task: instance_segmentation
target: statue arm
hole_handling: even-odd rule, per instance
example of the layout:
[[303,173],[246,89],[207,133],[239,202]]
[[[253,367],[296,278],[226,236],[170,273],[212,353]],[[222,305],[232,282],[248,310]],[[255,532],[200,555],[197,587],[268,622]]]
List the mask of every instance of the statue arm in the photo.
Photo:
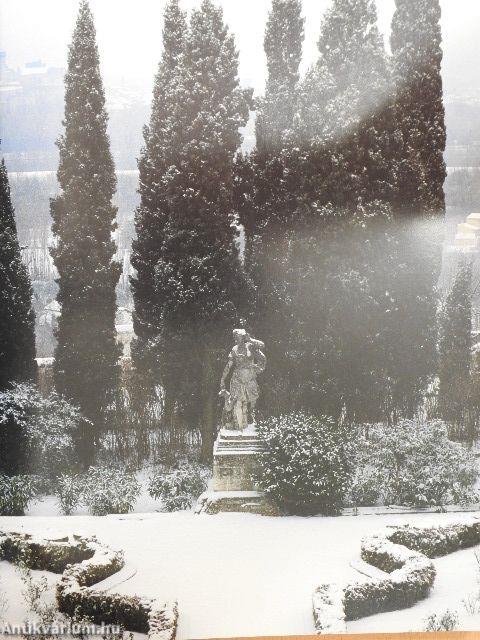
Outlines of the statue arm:
[[255,362],[258,371],[261,372],[265,371],[266,365],[266,357],[262,351],[258,350],[256,354],[256,364]]
[[226,379],[233,365],[233,359],[229,357],[228,361],[225,367],[221,378],[220,387],[222,390],[225,389],[225,385]]

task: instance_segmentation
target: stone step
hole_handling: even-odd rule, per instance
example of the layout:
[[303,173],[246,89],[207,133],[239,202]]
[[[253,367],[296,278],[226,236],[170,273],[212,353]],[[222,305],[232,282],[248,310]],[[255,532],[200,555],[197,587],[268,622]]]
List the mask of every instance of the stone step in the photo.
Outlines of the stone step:
[[244,453],[245,454],[250,454],[255,455],[263,452],[265,450],[260,447],[223,447],[217,445],[214,449],[214,454],[227,454],[231,453],[231,455]]
[[277,516],[281,515],[279,510],[263,493],[256,491],[229,491],[227,492],[217,491],[203,493],[198,500],[195,513],[200,514],[216,514],[224,512],[251,513],[268,516]]
[[263,443],[259,442],[243,442],[233,443],[221,441],[217,441],[217,448],[234,449],[263,449],[264,447]]

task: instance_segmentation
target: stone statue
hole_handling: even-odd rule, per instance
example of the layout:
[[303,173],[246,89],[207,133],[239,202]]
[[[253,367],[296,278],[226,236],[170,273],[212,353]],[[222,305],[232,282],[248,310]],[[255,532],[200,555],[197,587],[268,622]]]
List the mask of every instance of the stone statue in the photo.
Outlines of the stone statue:
[[[223,397],[225,401],[223,424],[224,427],[242,431],[248,427],[248,419],[250,414],[251,422],[255,425],[255,408],[259,393],[257,381],[257,374],[264,371],[266,364],[266,358],[261,350],[265,347],[263,342],[252,338],[244,329],[234,329],[233,336],[236,343],[230,352],[221,380],[219,395]],[[228,375],[233,368],[230,383],[230,391],[226,389],[225,383]],[[228,420],[227,416],[233,414],[233,420]]]

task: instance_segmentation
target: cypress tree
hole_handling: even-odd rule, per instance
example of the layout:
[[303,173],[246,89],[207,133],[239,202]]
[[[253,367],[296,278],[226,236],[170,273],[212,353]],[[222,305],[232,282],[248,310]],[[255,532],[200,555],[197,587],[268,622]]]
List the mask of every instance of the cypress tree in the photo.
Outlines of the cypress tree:
[[442,53],[441,45],[442,39],[440,22],[441,12],[439,0],[396,0],[396,9],[392,24],[391,43],[395,92],[395,122],[398,133],[398,152],[396,209],[412,215],[425,214],[443,214],[445,210],[445,198],[443,188],[446,175],[446,169],[443,157],[446,141],[445,117],[441,71]]
[[[334,0],[323,18],[318,45],[319,59],[307,75],[300,91],[300,113],[297,122],[297,137],[300,144],[306,146],[306,161],[303,168],[312,184],[305,187],[316,200],[320,198],[340,206],[351,205],[354,211],[359,204],[380,200],[388,202],[392,196],[393,177],[391,153],[392,134],[391,85],[390,71],[382,37],[378,29],[376,8],[373,0]],[[326,167],[325,151],[331,159]],[[329,186],[324,181],[331,175]]]
[[179,79],[182,66],[187,26],[185,13],[180,10],[178,0],[170,0],[165,9],[163,33],[163,54],[155,79],[150,124],[144,128],[144,144],[139,161],[139,181],[140,203],[135,215],[136,236],[132,245],[132,264],[136,272],[131,279],[132,290],[135,304],[134,327],[136,339],[131,350],[137,371],[145,373],[144,381],[151,385],[159,375],[158,348],[158,336],[161,319],[155,289],[155,268],[160,256],[160,249],[164,234],[164,229],[169,217],[169,203],[164,184],[169,168],[174,164],[178,148],[180,131],[176,100]]
[[468,414],[468,399],[470,391],[471,376],[472,320],[472,266],[470,262],[465,261],[460,266],[451,289],[446,298],[441,314],[440,324],[439,353],[439,413],[444,420],[455,426],[459,436],[466,436],[463,426]]
[[34,316],[32,301],[33,292],[27,270],[21,259],[21,252],[17,236],[17,232],[6,166],[2,158],[0,169],[0,391],[6,389],[11,382],[33,379],[36,374],[35,351]]
[[167,413],[177,423],[200,428],[202,439],[202,460],[211,459],[216,424],[219,382],[233,327],[247,307],[249,285],[240,262],[232,227],[233,183],[234,156],[241,142],[240,128],[247,123],[250,97],[240,89],[238,78],[238,57],[233,38],[224,23],[222,10],[208,0],[203,0],[199,9],[193,11],[178,75],[171,87],[172,101],[168,100],[167,120],[176,133],[168,168],[160,183],[161,194],[166,203],[161,224],[161,237],[153,268],[154,287],[152,305],[157,314],[158,321],[152,341],[158,354],[160,381],[164,391]]
[[105,411],[118,382],[118,362],[121,348],[116,344],[115,321],[116,302],[115,289],[120,273],[120,267],[114,260],[115,246],[111,235],[115,228],[116,208],[111,204],[116,185],[116,178],[107,132],[107,117],[104,92],[99,67],[99,58],[93,19],[88,3],[84,0],[81,4],[69,52],[67,73],[65,79],[65,105],[64,132],[58,142],[60,161],[57,175],[61,191],[59,196],[52,201],[53,230],[58,240],[52,254],[59,274],[57,299],[62,309],[57,332],[58,344],[55,351],[54,377],[57,390],[77,405],[94,426],[94,434],[84,434],[82,444],[85,449],[81,454],[86,463],[91,455],[91,448],[105,424]]
[[304,34],[304,20],[301,15],[302,5],[300,0],[272,0],[272,5],[267,24],[264,41],[264,49],[266,54],[268,74],[264,99],[260,103],[256,120],[256,149],[258,154],[270,156],[280,151],[286,134],[292,127],[297,104],[297,87],[299,80],[299,67],[302,55],[302,46]]
[[273,0],[265,32],[264,43],[268,73],[264,97],[257,104],[256,127],[256,147],[249,158],[239,156],[236,166],[239,218],[245,229],[247,241],[245,254],[247,268],[256,286],[255,304],[252,311],[252,321],[256,334],[270,336],[267,342],[269,365],[265,374],[261,404],[269,409],[282,396],[289,365],[285,352],[292,319],[287,301],[282,294],[286,291],[285,265],[288,259],[284,251],[284,241],[289,228],[296,223],[297,200],[298,196],[297,182],[299,175],[294,169],[291,160],[294,123],[298,104],[299,67],[301,60],[304,35],[304,20],[302,16],[302,3],[298,0]]

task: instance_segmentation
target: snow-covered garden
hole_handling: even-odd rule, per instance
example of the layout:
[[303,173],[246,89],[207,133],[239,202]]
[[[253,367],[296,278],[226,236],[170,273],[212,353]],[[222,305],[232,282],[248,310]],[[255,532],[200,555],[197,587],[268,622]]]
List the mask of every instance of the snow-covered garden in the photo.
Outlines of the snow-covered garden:
[[[167,514],[135,514],[100,517],[13,517],[0,519],[0,529],[34,534],[40,537],[57,539],[73,533],[87,537],[93,536],[113,549],[124,551],[125,566],[104,585],[108,592],[154,598],[167,602],[178,602],[179,615],[177,635],[178,639],[228,636],[310,634],[315,633],[312,605],[313,592],[322,583],[336,583],[340,586],[379,577],[380,572],[360,559],[361,538],[374,535],[385,526],[400,526],[408,522],[412,527],[445,526],[449,523],[470,522],[473,516],[466,514],[405,514],[302,518],[296,517],[272,518],[246,514],[195,515],[191,512]],[[457,628],[478,630],[480,622],[480,570],[472,547],[433,560],[437,575],[430,596],[409,608],[368,617],[347,623],[347,632],[425,631],[434,615],[441,619],[448,611],[457,621]],[[23,585],[9,563],[2,561],[0,565],[0,579],[9,606],[4,615],[11,622],[22,622],[28,615],[19,595]],[[53,586],[55,582],[50,573],[48,583]]]

